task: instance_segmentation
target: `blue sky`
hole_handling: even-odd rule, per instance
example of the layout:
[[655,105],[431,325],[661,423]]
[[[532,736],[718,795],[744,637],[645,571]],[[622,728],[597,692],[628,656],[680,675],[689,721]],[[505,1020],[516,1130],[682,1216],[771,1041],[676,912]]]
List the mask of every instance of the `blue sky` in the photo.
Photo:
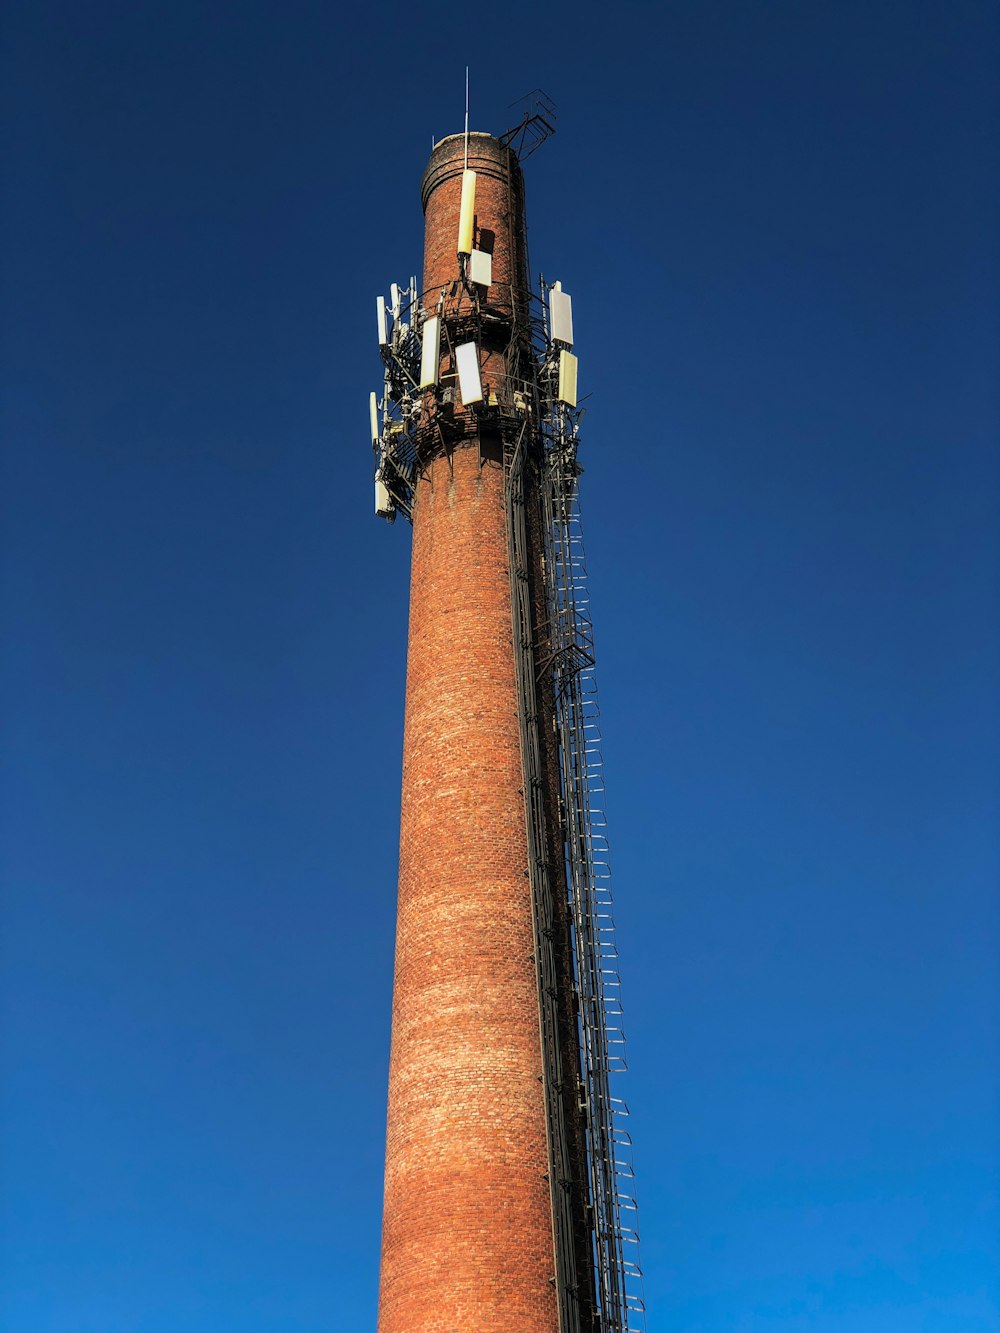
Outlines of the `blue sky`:
[[632,1068],[624,1084],[634,1121],[650,1333],[984,1333],[998,1328],[998,665],[998,9],[985,3],[819,3],[511,4],[504,15],[432,5],[37,3],[8,5],[2,31],[2,585],[2,1222],[0,1322],[8,1333],[304,1333],[375,1326],[410,537],[372,519],[366,395],[378,382],[373,296],[420,268],[420,179],[432,138],[461,128],[464,66],[472,65],[472,126],[502,131],[512,101],[540,84],[559,104],[559,133],[527,163],[532,265],[571,290],[586,394],[584,503],[600,664],[612,839]]

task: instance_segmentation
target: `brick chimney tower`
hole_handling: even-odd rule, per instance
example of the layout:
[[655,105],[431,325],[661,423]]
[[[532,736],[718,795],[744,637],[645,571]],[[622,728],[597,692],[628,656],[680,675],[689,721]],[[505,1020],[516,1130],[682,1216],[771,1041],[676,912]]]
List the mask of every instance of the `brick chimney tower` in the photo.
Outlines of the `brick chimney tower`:
[[545,306],[529,287],[523,180],[518,151],[544,118],[526,116],[519,138],[472,132],[436,143],[421,186],[425,225],[423,280],[378,301],[379,341],[387,376],[384,397],[370,396],[378,515],[410,517],[413,527],[397,918],[378,1333],[625,1333],[642,1325],[629,1322],[617,1186],[623,1163],[606,1078],[615,1066],[617,979],[608,946],[607,903],[593,859],[587,744],[581,674],[591,665],[589,623],[574,600],[582,579],[574,564],[576,373],[569,299],[556,283]]
[[[500,443],[466,406],[454,408],[447,448],[435,446],[436,418],[428,412],[426,463],[415,485],[402,796],[398,914],[390,1067],[379,1333],[558,1333],[546,1127],[508,563],[503,463]],[[491,294],[503,314],[528,299],[522,173],[512,151],[487,134],[470,134],[468,164],[475,173],[475,222],[481,246],[492,250]],[[456,249],[465,161],[464,135],[438,142],[425,175],[424,308],[456,313],[463,297]],[[512,321],[501,318],[481,354],[482,380],[502,380]]]

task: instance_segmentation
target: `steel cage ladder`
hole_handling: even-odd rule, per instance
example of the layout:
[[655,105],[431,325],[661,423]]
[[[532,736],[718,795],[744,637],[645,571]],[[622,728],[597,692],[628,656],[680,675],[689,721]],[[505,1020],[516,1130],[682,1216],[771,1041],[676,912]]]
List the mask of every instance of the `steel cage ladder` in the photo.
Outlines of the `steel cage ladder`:
[[544,529],[547,608],[559,747],[560,779],[575,983],[579,1009],[578,1030],[585,1101],[589,1201],[592,1209],[594,1262],[601,1333],[645,1333],[645,1311],[638,1245],[637,1204],[628,1184],[635,1178],[625,1102],[612,1095],[612,1077],[626,1069],[624,1034],[604,796],[603,758],[587,570],[580,515],[577,456],[580,412],[557,399],[557,352],[541,329],[538,348],[544,466]]

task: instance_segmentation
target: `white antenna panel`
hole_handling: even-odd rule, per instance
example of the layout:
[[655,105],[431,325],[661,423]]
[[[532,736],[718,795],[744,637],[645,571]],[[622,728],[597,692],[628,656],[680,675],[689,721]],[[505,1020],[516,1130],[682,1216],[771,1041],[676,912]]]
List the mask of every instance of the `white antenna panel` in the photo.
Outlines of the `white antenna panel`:
[[377,310],[378,341],[380,347],[388,346],[387,318],[386,303],[384,298],[380,296],[376,298]]
[[570,352],[563,350],[559,354],[558,386],[557,400],[571,407],[577,407],[577,357]]
[[476,172],[468,169],[463,171],[457,253],[468,255],[472,253],[475,212]]
[[469,260],[469,277],[472,282],[487,287],[492,284],[492,255],[472,248]]
[[455,354],[462,401],[465,406],[482,400],[482,386],[479,365],[478,347],[473,341],[455,347]]
[[398,320],[401,308],[400,295],[400,287],[393,282],[390,287],[391,307],[393,319]]
[[557,285],[550,291],[549,300],[551,327],[551,334],[553,341],[564,343],[569,347],[573,345],[572,298]]
[[372,444],[377,447],[379,440],[378,411],[378,402],[376,392],[370,393],[370,420]]
[[441,320],[439,316],[432,316],[425,321],[422,333],[420,388],[425,389],[437,384],[439,376],[439,365]]
[[374,486],[375,494],[375,516],[380,517],[391,517],[394,512],[394,505],[388,489],[379,474],[376,474]]

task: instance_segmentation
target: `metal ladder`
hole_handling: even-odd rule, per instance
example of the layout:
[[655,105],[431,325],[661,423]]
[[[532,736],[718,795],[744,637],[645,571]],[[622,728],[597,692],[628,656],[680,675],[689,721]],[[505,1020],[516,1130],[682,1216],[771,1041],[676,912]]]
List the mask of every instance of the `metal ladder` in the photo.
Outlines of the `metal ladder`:
[[604,796],[603,762],[586,562],[578,500],[579,466],[576,461],[576,424],[558,403],[546,402],[545,511],[545,564],[560,757],[561,791],[573,943],[588,1154],[588,1189],[593,1216],[594,1262],[601,1333],[645,1333],[645,1311],[638,1248],[637,1206],[628,1184],[634,1177],[626,1104],[611,1094],[611,1077],[626,1069],[625,1047]]

